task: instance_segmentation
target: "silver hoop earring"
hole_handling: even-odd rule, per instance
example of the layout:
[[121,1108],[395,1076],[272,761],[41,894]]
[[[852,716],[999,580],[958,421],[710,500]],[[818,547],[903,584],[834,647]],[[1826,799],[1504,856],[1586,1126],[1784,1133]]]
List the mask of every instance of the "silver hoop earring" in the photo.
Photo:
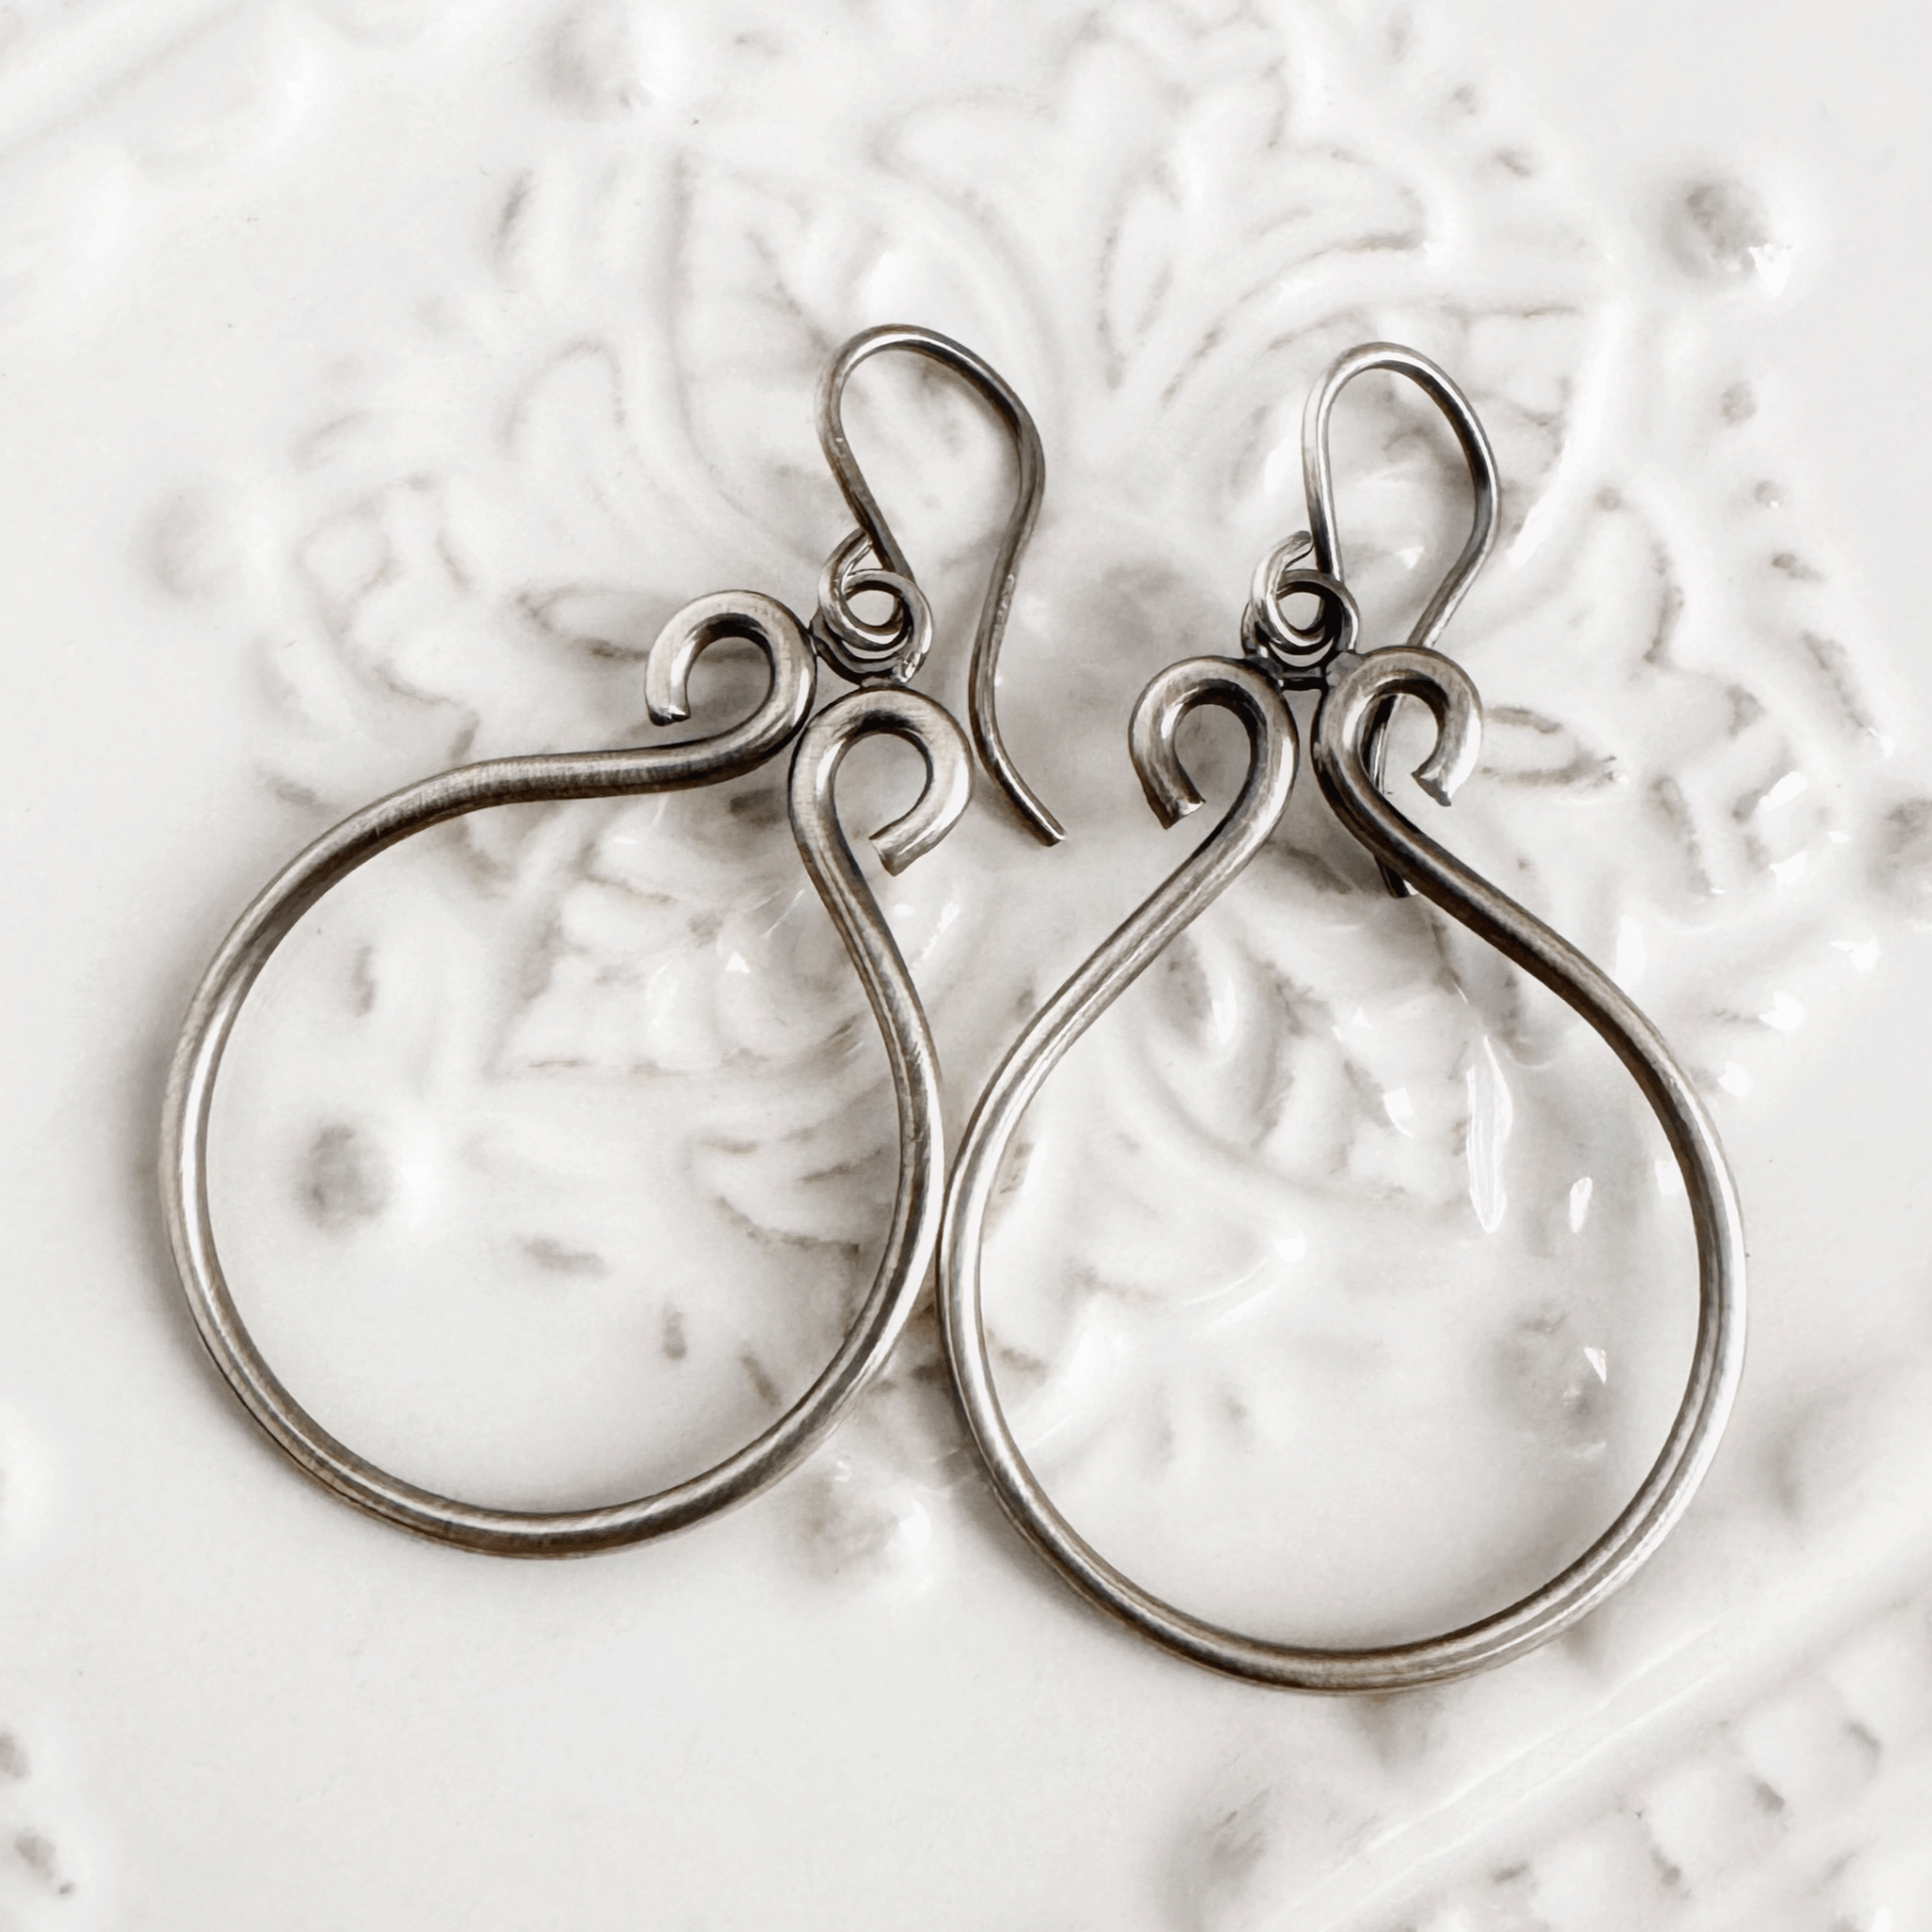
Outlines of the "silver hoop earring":
[[[1197,658],[1156,676],[1138,702],[1131,726],[1131,755],[1153,810],[1170,827],[1202,802],[1174,753],[1180,718],[1201,704],[1230,709],[1247,729],[1251,761],[1239,797],[1217,829],[1050,999],[1016,1041],[981,1098],[954,1167],[940,1260],[941,1320],[957,1399],[1006,1514],[1066,1581],[1101,1608],[1186,1660],[1262,1685],[1325,1692],[1383,1691],[1437,1682],[1500,1664],[1548,1641],[1600,1603],[1637,1572],[1682,1515],[1715,1455],[1742,1372],[1745,1250],[1736,1193],[1709,1112],[1661,1035],[1618,988],[1575,948],[1410,823],[1380,792],[1387,717],[1398,697],[1418,698],[1434,716],[1437,742],[1414,775],[1444,805],[1476,764],[1482,712],[1471,680],[1433,646],[1491,545],[1497,497],[1494,464],[1480,422],[1455,384],[1426,356],[1390,344],[1368,344],[1342,355],[1314,390],[1304,421],[1304,463],[1311,528],[1263,563],[1242,626],[1246,663]],[[1271,833],[1288,799],[1299,741],[1283,693],[1299,686],[1318,691],[1311,758],[1321,790],[1344,827],[1373,855],[1396,890],[1420,893],[1553,991],[1602,1037],[1632,1076],[1663,1129],[1689,1194],[1699,1262],[1699,1321],[1690,1375],[1666,1444],[1636,1493],[1592,1546],[1548,1583],[1500,1611],[1436,1637],[1366,1649],[1308,1648],[1263,1640],[1212,1624],[1149,1593],[1095,1551],[1054,1508],[1018,1448],[995,1391],[982,1315],[980,1261],[983,1227],[1007,1147],[1035,1093],[1073,1042],[1252,859]],[[1467,460],[1475,502],[1469,541],[1405,644],[1358,653],[1359,613],[1342,577],[1326,437],[1335,395],[1357,373],[1386,368],[1414,380],[1446,414]],[[1299,592],[1317,602],[1311,626],[1291,623],[1284,601]]]
[[[345,819],[296,857],[247,907],[210,962],[193,999],[174,1056],[165,1099],[160,1158],[163,1212],[178,1271],[203,1341],[250,1415],[302,1470],[348,1502],[392,1524],[469,1550],[533,1558],[578,1555],[647,1540],[688,1526],[768,1486],[819,1442],[890,1353],[931,1265],[943,1196],[943,1140],[937,1060],[917,991],[853,854],[836,812],[836,776],[849,750],[863,738],[885,734],[912,744],[925,761],[925,786],[911,808],[872,837],[884,867],[896,875],[940,842],[968,805],[973,764],[965,734],[939,704],[907,687],[931,644],[931,612],[852,454],[840,417],[844,385],[861,361],[888,350],[915,352],[962,378],[990,407],[1014,443],[1017,494],[981,615],[972,667],[972,728],[988,767],[1035,834],[1050,844],[1060,831],[1006,759],[993,710],[994,671],[1020,563],[1043,490],[1043,458],[1033,419],[1009,385],[973,351],[928,329],[886,326],[855,336],[837,354],[818,391],[819,439],[859,528],[832,553],[810,632],[782,603],[753,592],[727,592],[689,604],[666,623],[644,661],[646,708],[658,725],[686,719],[688,674],[704,649],[727,636],[752,641],[769,666],[769,689],[749,718],[713,736],[659,747],[500,759],[459,767],[401,789]],[[219,1265],[209,1210],[206,1141],[223,1051],[248,993],[277,945],[331,888],[375,855],[432,825],[491,805],[645,794],[728,781],[775,756],[795,739],[788,807],[799,854],[863,983],[887,1048],[897,1100],[899,1150],[897,1192],[876,1279],[834,1357],[787,1413],[724,1461],[661,1492],[607,1506],[549,1512],[505,1511],[447,1498],[379,1468],[329,1434],[279,1380],[250,1337]],[[807,722],[816,690],[813,642],[830,666],[860,687]],[[884,592],[893,615],[872,625],[851,611],[852,597]]]

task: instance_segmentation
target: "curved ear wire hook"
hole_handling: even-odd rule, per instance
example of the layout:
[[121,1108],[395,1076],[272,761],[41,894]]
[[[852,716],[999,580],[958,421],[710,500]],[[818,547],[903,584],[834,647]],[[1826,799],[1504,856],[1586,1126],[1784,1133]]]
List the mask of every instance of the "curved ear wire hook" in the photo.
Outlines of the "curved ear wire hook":
[[[1495,460],[1482,424],[1459,386],[1434,360],[1406,345],[1380,342],[1358,345],[1335,358],[1311,394],[1303,419],[1303,462],[1310,530],[1289,538],[1259,568],[1244,625],[1244,639],[1250,652],[1273,662],[1285,683],[1319,683],[1329,661],[1355,649],[1360,616],[1347,590],[1335,510],[1330,444],[1330,420],[1340,393],[1356,376],[1372,370],[1387,370],[1411,379],[1442,410],[1464,456],[1472,490],[1471,525],[1463,547],[1413,625],[1407,643],[1414,648],[1433,648],[1494,545],[1501,496]],[[1374,714],[1366,747],[1367,768],[1379,785],[1385,774],[1387,734],[1396,704],[1390,698]],[[1314,594],[1321,610],[1313,628],[1297,627],[1287,617],[1283,602],[1297,593]],[[1404,897],[1409,890],[1398,873],[1382,865],[1382,878],[1392,896]]]
[[1380,342],[1359,345],[1335,359],[1312,392],[1305,409],[1303,446],[1305,483],[1314,567],[1338,583],[1346,581],[1335,514],[1329,439],[1330,419],[1341,390],[1359,374],[1379,368],[1407,376],[1429,396],[1447,419],[1464,455],[1473,494],[1471,527],[1462,549],[1412,628],[1406,643],[1415,648],[1433,647],[1493,546],[1499,506],[1499,484],[1493,453],[1481,423],[1459,386],[1431,358],[1403,345]]
[[[1016,589],[1020,560],[1035,523],[1044,483],[1044,456],[1035,426],[1024,403],[993,367],[967,347],[935,331],[908,325],[886,325],[853,337],[827,368],[818,393],[820,445],[859,527],[828,561],[813,634],[822,651],[840,672],[860,682],[886,676],[899,682],[913,674],[929,642],[931,621],[912,581],[911,566],[867,483],[844,431],[842,408],[845,388],[854,370],[872,354],[906,349],[940,364],[965,380],[992,409],[1012,439],[1018,472],[1014,506],[1002,538],[982,606],[969,674],[969,723],[980,759],[1035,837],[1050,846],[1065,837],[1059,822],[1017,771],[999,733],[996,708],[997,658]],[[851,597],[867,591],[885,592],[895,600],[895,618],[886,624],[870,624],[851,610]],[[858,568],[868,550],[880,568]]]
[[[1464,455],[1472,489],[1471,527],[1462,549],[1411,629],[1407,643],[1414,648],[1433,647],[1493,546],[1499,503],[1499,485],[1494,457],[1482,424],[1459,387],[1435,361],[1404,345],[1374,342],[1338,356],[1309,399],[1304,417],[1304,474],[1315,567],[1338,583],[1346,581],[1334,508],[1329,432],[1331,413],[1343,387],[1358,374],[1379,368],[1407,376],[1426,393],[1446,417]],[[1369,768],[1380,785],[1386,769],[1387,738],[1397,705],[1392,698],[1374,712],[1366,749]],[[1398,874],[1384,864],[1380,873],[1391,896],[1404,897],[1409,890]]]

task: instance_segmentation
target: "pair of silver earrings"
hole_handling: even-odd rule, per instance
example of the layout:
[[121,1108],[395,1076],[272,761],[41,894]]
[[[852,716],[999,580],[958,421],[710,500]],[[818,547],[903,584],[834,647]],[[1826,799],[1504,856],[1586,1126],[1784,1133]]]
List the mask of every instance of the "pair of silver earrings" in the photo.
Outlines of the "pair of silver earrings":
[[[192,1002],[170,1073],[161,1144],[163,1209],[179,1273],[204,1343],[251,1415],[300,1468],[352,1504],[397,1526],[478,1552],[528,1557],[586,1555],[682,1529],[766,1487],[817,1445],[890,1354],[937,1255],[941,1323],[958,1403],[1003,1508],[1043,1557],[1094,1603],[1185,1659],[1260,1684],[1329,1692],[1387,1690],[1456,1677],[1521,1655],[1574,1623],[1632,1577],[1681,1516],[1716,1452],[1743,1365],[1744,1246],[1735,1192],[1709,1113],[1658,1032],[1590,961],[1406,820],[1381,790],[1389,717],[1402,696],[1429,708],[1437,741],[1415,776],[1444,805],[1476,764],[1482,712],[1470,679],[1434,646],[1493,543],[1498,497],[1494,461],[1478,419],[1450,377],[1412,348],[1370,343],[1340,356],[1314,389],[1304,423],[1310,529],[1277,549],[1256,573],[1236,659],[1189,658],[1157,675],[1136,704],[1130,753],[1153,810],[1170,827],[1202,804],[1175,752],[1181,719],[1202,705],[1229,710],[1245,729],[1251,757],[1239,795],[1219,827],[1034,1016],[983,1092],[947,1180],[937,1060],[918,993],[840,826],[834,789],[844,756],[862,738],[889,734],[917,748],[926,767],[919,799],[872,840],[887,871],[899,872],[940,842],[968,804],[974,752],[1035,837],[1052,845],[1063,833],[1006,756],[994,707],[997,654],[1043,485],[1042,448],[1027,408],[994,369],[962,345],[920,327],[883,327],[857,335],[833,358],[818,392],[819,439],[857,525],[827,560],[809,626],[771,597],[735,591],[698,600],[672,617],[645,657],[645,699],[655,724],[683,721],[690,669],[713,641],[749,639],[768,664],[767,693],[748,719],[711,737],[652,748],[499,759],[458,767],[380,799],[316,840],[258,894],[216,952]],[[1317,692],[1311,751],[1318,785],[1344,827],[1373,854],[1391,891],[1425,896],[1557,994],[1612,1047],[1661,1124],[1689,1194],[1699,1265],[1699,1319],[1690,1375],[1666,1444],[1636,1493],[1588,1551],[1520,1601],[1466,1626],[1420,1641],[1355,1650],[1278,1644],[1213,1625],[1151,1594],[1107,1562],[1059,1514],[1027,1463],[1000,1409],[981,1316],[980,1254],[984,1221],[1007,1148],[1031,1101],[1070,1045],[1260,851],[1285,809],[1300,752],[1286,691]],[[793,743],[788,808],[801,859],[843,941],[881,1028],[897,1100],[899,1168],[893,1213],[873,1285],[832,1360],[791,1408],[733,1455],[667,1490],[611,1506],[556,1512],[503,1511],[451,1499],[387,1473],[327,1433],[279,1381],[243,1323],[218,1262],[208,1200],[206,1140],[221,1056],[243,1002],[274,948],[329,889],[373,855],[434,824],[494,804],[641,794],[722,782],[746,773]],[[909,686],[932,642],[930,610],[844,435],[842,397],[855,368],[885,351],[912,351],[961,377],[996,414],[1015,446],[1019,487],[980,617],[970,672],[970,739],[944,709]],[[1468,465],[1475,510],[1462,552],[1403,645],[1363,651],[1336,534],[1327,427],[1340,389],[1372,368],[1408,376],[1444,411]],[[857,688],[812,715],[820,659]],[[853,606],[866,593],[884,594],[890,615],[868,621]],[[1311,623],[1290,618],[1296,598],[1313,601]]]

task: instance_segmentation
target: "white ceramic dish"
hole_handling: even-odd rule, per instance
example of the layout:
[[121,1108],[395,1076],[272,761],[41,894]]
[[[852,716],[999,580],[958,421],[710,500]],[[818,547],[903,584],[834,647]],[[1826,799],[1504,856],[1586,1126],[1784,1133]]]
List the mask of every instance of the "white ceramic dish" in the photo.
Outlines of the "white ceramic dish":
[[[550,5],[95,3],[17,10],[0,56],[0,384],[10,464],[0,547],[8,620],[7,1291],[0,1298],[0,1927],[1052,1928],[1845,1927],[1901,1932],[1932,1915],[1927,1334],[1913,1206],[1929,1041],[1918,999],[1932,820],[1909,625],[1928,464],[1913,389],[1923,266],[1893,245],[1926,165],[1908,60],[1874,18],[1620,12],[1609,29],[1488,0],[1415,15],[1381,7]],[[984,1498],[923,1323],[827,1452],[756,1505],[667,1544],[562,1567],[501,1564],[410,1542],[312,1489],[257,1437],[200,1355],[159,1241],[151,1174],[160,1075],[188,990],[230,916],[275,864],[345,809],[461,757],[620,743],[641,720],[635,653],[677,603],[740,582],[803,603],[844,522],[811,441],[817,363],[851,329],[906,318],[967,339],[1030,398],[1047,443],[1050,493],[1006,651],[1007,738],[1073,836],[1038,852],[990,800],[888,894],[963,1114],[1017,1021],[1174,861],[1126,764],[1125,715],[1149,674],[1188,651],[1229,651],[1253,563],[1299,520],[1300,399],[1333,350],[1371,334],[1415,341],[1470,387],[1503,463],[1506,544],[1448,637],[1491,706],[1490,759],[1440,831],[1616,970],[1710,1084],[1753,1228],[1754,1355],[1733,1432],[1706,1493],[1650,1573],[1569,1640],[1494,1675],[1423,1695],[1323,1703],[1195,1673],[1105,1625],[1038,1567]],[[1387,899],[1305,783],[1274,852],[1057,1076],[988,1267],[1021,1432],[1087,1535],[1189,1606],[1319,1641],[1407,1634],[1505,1599],[1582,1546],[1646,1463],[1681,1379],[1691,1311],[1684,1233],[1631,1091],[1490,960]],[[214,1150],[229,1266],[268,1353],[333,1429],[413,1476],[523,1505],[646,1486],[743,1438],[825,1353],[878,1223],[891,1120],[855,996],[773,811],[777,773],[668,802],[493,814],[386,859],[334,897],[277,963],[237,1041]],[[927,687],[951,694],[1006,480],[996,438],[957,397],[881,369],[853,423],[945,626]],[[1359,385],[1337,450],[1354,580],[1385,636],[1420,600],[1461,525],[1460,481],[1422,416]],[[855,775],[853,823],[908,783],[886,759]]]

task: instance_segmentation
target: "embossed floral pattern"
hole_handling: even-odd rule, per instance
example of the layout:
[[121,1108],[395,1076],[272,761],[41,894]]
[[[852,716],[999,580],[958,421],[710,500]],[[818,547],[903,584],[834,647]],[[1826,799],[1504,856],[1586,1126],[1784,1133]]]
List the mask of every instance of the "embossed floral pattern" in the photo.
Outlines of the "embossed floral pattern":
[[[1759,299],[1782,238],[1746,187],[1698,184],[1635,267],[1403,9],[1139,0],[1094,11],[956,8],[936,63],[932,8],[725,4],[547,11],[527,50],[536,116],[460,279],[403,335],[332,373],[332,403],[264,474],[156,504],[148,551],[157,582],[225,622],[261,672],[264,780],[298,837],[404,778],[461,759],[643,738],[640,653],[686,597],[743,582],[803,605],[845,518],[810,441],[810,395],[826,351],[859,326],[917,318],[971,341],[1030,398],[1049,449],[1049,503],[1016,609],[1002,692],[1010,744],[1075,836],[1035,857],[993,803],[883,896],[935,1018],[960,1114],[1015,1024],[1173,859],[1134,798],[1122,727],[1146,676],[1185,652],[1228,651],[1253,564],[1301,520],[1300,402],[1330,356],[1363,338],[1415,342],[1466,385],[1494,441],[1506,490],[1501,549],[1446,639],[1488,701],[1484,766],[1446,820],[1400,780],[1404,808],[1611,968],[1727,1110],[1755,1106],[1926,898],[1932,806],[1892,754],[1882,696],[1824,548],[1786,505],[1783,442],[1725,337],[1724,304]],[[1387,898],[1305,780],[1270,851],[1078,1050],[1035,1110],[989,1251],[996,1352],[1030,1454],[1101,1546],[1194,1606],[1285,1632],[1363,1641],[1484,1608],[1575,1555],[1636,1480],[1672,1410],[1691,1316],[1681,1196],[1635,1096],[1569,1016],[1426,908]],[[239,1278],[252,1240],[282,1259],[265,1331],[316,1362],[319,1407],[516,1500],[653,1479],[735,1443],[804,1386],[869,1276],[893,1181],[891,1097],[863,999],[789,846],[777,767],[709,794],[476,817],[378,869],[294,949],[242,1043],[226,1147]],[[1404,1869],[1385,1769],[1509,1810],[1505,1740],[1548,1740],[1711,1625],[1688,1586],[1662,1638],[1632,1613],[1487,1687],[1316,1719],[1301,1787],[1217,1786],[1172,1858],[1171,1924],[1255,1925],[1304,1892],[1367,1927],[1384,1894],[1344,1869],[1363,1844]],[[1789,1737],[1826,1736],[1857,1788],[1877,1719],[1836,1664],[1774,1709],[1734,1697],[1736,1753],[1617,1787],[1470,1891],[1447,1855],[1416,1853],[1413,1925],[1600,1923],[1578,1901],[1633,1872],[1646,1925],[1681,1921],[1684,1872],[1734,1885],[1795,1791]],[[939,1575],[966,1465],[919,1323],[835,1458],[789,1491],[805,1579],[854,1586]],[[950,693],[1008,483],[997,439],[944,382],[879,367],[853,405],[855,432],[943,619],[930,684]],[[1414,398],[1363,382],[1336,425],[1345,556],[1377,643],[1398,638],[1461,534],[1464,484],[1450,442]],[[297,118],[318,21],[366,43],[414,33],[434,8],[334,0],[263,43],[261,87],[209,124],[260,142]],[[404,1334],[396,1414],[319,1360],[329,1319]],[[885,810],[902,773],[854,770],[848,823]],[[751,671],[708,664],[704,717],[744,707]],[[1887,1624],[1870,1641],[1916,1685],[1922,1633]],[[1495,1716],[1483,1747],[1441,1740],[1432,1710]],[[142,167],[192,164],[158,108]],[[1840,1867],[1792,1853],[1822,1898],[1857,1891]],[[1227,746],[1204,736],[1189,761],[1227,793]],[[497,1446],[463,1442],[466,1373]],[[501,1365],[529,1360],[531,1391],[505,1413]],[[1898,1753],[1922,1782],[1922,1735],[1899,1721]],[[799,87],[844,63],[865,86]]]

